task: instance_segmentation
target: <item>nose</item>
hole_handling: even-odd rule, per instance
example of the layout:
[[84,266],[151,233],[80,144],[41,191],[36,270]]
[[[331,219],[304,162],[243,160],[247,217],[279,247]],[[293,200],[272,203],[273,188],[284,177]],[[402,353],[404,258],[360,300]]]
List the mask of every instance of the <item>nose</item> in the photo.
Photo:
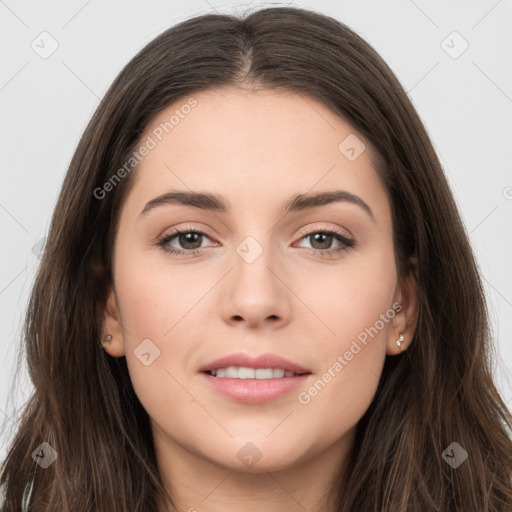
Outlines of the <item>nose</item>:
[[225,280],[221,294],[221,312],[225,321],[234,325],[246,326],[251,328],[266,327],[278,328],[288,324],[290,317],[292,292],[286,283],[289,279],[286,270],[272,250],[260,248],[249,239],[245,246],[242,242],[232,260],[234,267]]

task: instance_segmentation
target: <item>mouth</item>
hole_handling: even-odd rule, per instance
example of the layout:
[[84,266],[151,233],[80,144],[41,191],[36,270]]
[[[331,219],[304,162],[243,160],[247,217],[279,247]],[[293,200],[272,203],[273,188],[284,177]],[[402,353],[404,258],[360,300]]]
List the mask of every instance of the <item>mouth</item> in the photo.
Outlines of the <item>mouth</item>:
[[231,366],[222,368],[203,371],[213,377],[219,378],[242,379],[242,380],[249,379],[263,380],[276,379],[295,377],[299,375],[303,375],[309,372],[298,373],[282,368],[258,368],[244,367]]
[[209,372],[211,376],[220,377],[247,379],[261,379],[282,378],[289,377],[306,373],[310,373],[309,369],[305,368],[297,363],[275,354],[268,353],[254,356],[244,353],[237,353],[222,357],[204,365],[198,370],[201,372]]
[[267,402],[289,394],[298,387],[305,384],[312,372],[296,363],[276,355],[270,354],[265,354],[255,357],[244,354],[233,354],[203,366],[199,370],[206,384],[214,391],[232,400],[248,404],[255,404]]

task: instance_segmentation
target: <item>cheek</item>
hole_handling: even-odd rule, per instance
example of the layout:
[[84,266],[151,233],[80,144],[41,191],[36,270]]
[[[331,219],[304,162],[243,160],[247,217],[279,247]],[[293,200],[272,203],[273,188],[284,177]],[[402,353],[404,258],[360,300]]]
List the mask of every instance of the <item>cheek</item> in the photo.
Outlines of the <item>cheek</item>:
[[159,345],[165,344],[181,327],[180,321],[193,309],[195,315],[196,307],[207,290],[208,280],[198,278],[196,267],[192,264],[178,264],[166,260],[166,255],[157,248],[143,249],[126,241],[119,244],[116,264],[115,278],[117,295],[120,299],[119,307],[123,316],[123,324],[126,331],[126,339],[132,350],[144,339],[149,338]]
[[346,265],[340,265],[338,269],[328,268],[316,272],[314,279],[310,279],[302,285],[302,292],[313,311],[318,312],[316,323],[324,326],[324,341],[317,347],[332,355],[350,345],[350,341],[378,322],[379,334],[386,334],[389,323],[380,321],[381,315],[386,313],[392,306],[397,284],[397,276],[392,245],[382,245],[374,250],[351,256]]
[[[363,313],[355,310],[353,315],[343,315],[344,320],[340,320],[336,325],[338,335],[320,348],[321,354],[319,358],[321,362],[316,369],[315,376],[306,386],[298,391],[296,398],[299,415],[307,419],[309,432],[323,432],[323,442],[327,445],[334,442],[355,427],[370,405],[376,392],[386,354],[386,344],[388,325],[379,316],[387,311],[382,301],[366,302],[366,308]],[[388,321],[392,317],[388,314]]]
[[366,411],[375,395],[386,354],[386,343],[391,322],[396,313],[393,302],[397,281],[394,257],[391,245],[388,250],[376,251],[370,256],[359,258],[355,264],[340,269],[333,280],[332,272],[315,276],[315,286],[308,287],[309,303],[319,314],[325,327],[321,341],[315,347],[319,363],[316,369],[316,380],[297,394],[297,401],[310,420],[312,429],[325,429],[326,410],[332,423],[328,429],[333,440],[341,433],[347,431],[356,424]]
[[[297,416],[307,419],[307,432],[311,434],[311,441],[322,447],[328,447],[354,429],[369,407],[375,395],[380,378],[381,369],[385,356],[385,351],[382,344],[378,340],[374,339],[366,346],[354,344],[349,347],[345,346],[337,353],[333,353],[324,369],[310,385],[297,394]],[[316,437],[320,431],[322,433],[321,438]]]
[[195,340],[200,340],[199,332],[195,336],[194,329],[200,329],[200,322],[194,321],[198,316],[206,315],[201,298],[208,290],[208,283],[195,282],[193,271],[185,270],[185,266],[175,266],[173,272],[168,265],[148,265],[148,260],[144,253],[119,247],[120,257],[116,263],[115,278],[119,309],[122,315],[123,329],[123,339],[127,364],[134,389],[145,408],[155,414],[162,414],[162,410],[158,411],[162,404],[174,404],[178,396],[187,401],[178,383],[184,381],[186,363],[197,348]]

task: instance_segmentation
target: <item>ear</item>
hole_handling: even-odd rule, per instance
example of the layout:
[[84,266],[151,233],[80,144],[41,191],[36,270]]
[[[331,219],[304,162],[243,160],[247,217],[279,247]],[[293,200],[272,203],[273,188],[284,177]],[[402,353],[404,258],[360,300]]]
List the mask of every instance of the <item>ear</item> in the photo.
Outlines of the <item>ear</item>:
[[[394,302],[401,305],[401,310],[396,309],[396,314],[390,323],[390,327],[388,331],[387,348],[386,353],[389,355],[396,355],[406,350],[412,341],[416,329],[418,318],[418,305],[419,307],[417,282],[418,270],[418,261],[416,257],[411,257],[407,262],[398,283],[395,295]],[[401,333],[403,337],[403,341],[400,348],[395,341],[399,338]]]
[[114,290],[111,287],[107,300],[103,318],[101,338],[102,341],[106,335],[111,335],[111,340],[109,345],[102,342],[102,347],[113,357],[120,357],[125,355],[125,348],[123,335],[124,331],[122,324],[116,297]]

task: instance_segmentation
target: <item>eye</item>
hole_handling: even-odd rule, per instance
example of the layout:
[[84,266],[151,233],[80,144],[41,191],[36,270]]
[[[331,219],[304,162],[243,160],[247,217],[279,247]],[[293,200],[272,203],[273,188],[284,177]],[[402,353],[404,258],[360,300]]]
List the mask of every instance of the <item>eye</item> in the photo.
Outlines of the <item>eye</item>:
[[[175,229],[173,233],[164,236],[158,240],[158,245],[166,252],[172,254],[185,255],[189,256],[200,252],[203,247],[202,243],[205,237],[209,239],[211,238],[204,232],[200,230],[189,227],[183,230]],[[174,241],[179,244],[182,248],[177,248],[170,244]]]
[[[202,252],[204,239],[212,240],[204,231],[188,226],[182,230],[175,228],[173,233],[163,236],[158,240],[157,245],[163,249],[166,253],[171,254],[185,256],[190,256]],[[356,242],[344,233],[335,229],[319,229],[301,233],[300,241],[309,239],[312,246],[308,254],[323,256],[333,256],[354,246]],[[332,242],[340,244],[338,247],[331,248]],[[175,247],[176,243],[181,247]]]
[[[355,240],[347,237],[347,235],[342,232],[335,229],[330,229],[328,230],[313,230],[306,233],[302,233],[301,241],[309,239],[312,246],[311,250],[307,252],[315,255],[326,256],[334,255],[347,250],[356,244]],[[339,247],[333,248],[330,247],[334,241],[340,243]]]

